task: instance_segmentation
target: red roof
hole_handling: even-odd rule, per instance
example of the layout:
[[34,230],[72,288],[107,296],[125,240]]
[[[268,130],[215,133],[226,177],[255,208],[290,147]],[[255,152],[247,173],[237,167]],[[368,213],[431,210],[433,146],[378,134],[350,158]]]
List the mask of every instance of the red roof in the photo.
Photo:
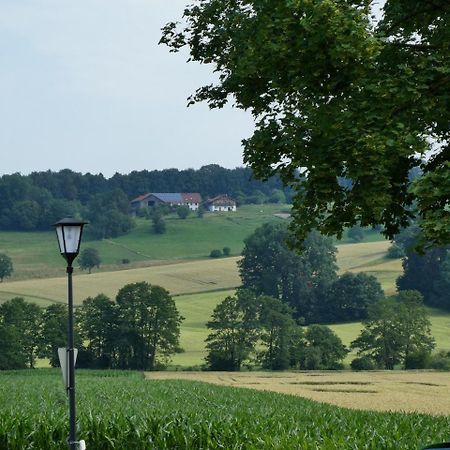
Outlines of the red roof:
[[136,199],[131,200],[131,203],[138,202],[140,202],[144,200],[149,196],[151,195],[151,193],[148,193],[144,194],[135,198]]
[[224,194],[225,195],[220,195],[208,200],[207,203],[210,204],[221,206],[235,206],[236,202]]
[[202,201],[201,197],[199,193],[183,193],[181,194],[184,201],[188,203],[201,203]]

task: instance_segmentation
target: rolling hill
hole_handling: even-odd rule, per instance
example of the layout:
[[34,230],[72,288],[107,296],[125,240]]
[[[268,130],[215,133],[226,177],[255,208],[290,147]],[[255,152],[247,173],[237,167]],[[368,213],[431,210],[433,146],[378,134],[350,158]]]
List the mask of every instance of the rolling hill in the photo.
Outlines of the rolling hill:
[[[206,324],[215,306],[227,296],[232,294],[240,282],[237,266],[244,239],[265,222],[285,220],[288,205],[254,205],[242,207],[236,214],[207,214],[201,219],[193,216],[183,220],[174,216],[167,218],[167,234],[155,235],[148,220],[138,219],[135,227],[130,234],[111,240],[83,242],[83,247],[93,247],[98,249],[103,261],[101,269],[89,275],[76,269],[74,280],[75,304],[79,304],[87,297],[102,293],[114,298],[120,288],[128,283],[145,281],[165,287],[174,296],[181,315],[185,317],[181,332],[181,345],[186,351],[173,357],[173,364],[177,366],[194,366],[202,364],[205,353],[204,340],[207,335]],[[58,253],[56,239],[53,233],[4,233],[0,234],[0,252],[6,252],[12,257],[15,267],[15,277],[0,284],[0,302],[19,296],[43,306],[56,302],[66,303],[66,283],[64,262]],[[368,231],[362,243],[351,243],[347,238],[339,243],[337,257],[339,272],[365,272],[378,277],[387,295],[395,293],[395,280],[401,272],[401,261],[386,259],[385,255],[390,244],[374,231]],[[430,310],[432,330],[439,348],[450,349],[450,340],[448,334],[450,327],[450,314],[436,310]],[[357,336],[362,326],[359,322],[331,326],[347,345]],[[211,249],[229,246],[233,257],[213,259],[208,257]],[[130,259],[128,264],[120,263],[124,259]],[[354,355],[350,354],[347,359],[348,363]]]

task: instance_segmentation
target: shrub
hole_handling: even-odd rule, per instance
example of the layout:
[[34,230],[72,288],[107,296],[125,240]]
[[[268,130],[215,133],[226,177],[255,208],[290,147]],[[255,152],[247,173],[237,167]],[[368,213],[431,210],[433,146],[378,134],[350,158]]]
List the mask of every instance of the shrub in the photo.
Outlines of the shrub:
[[376,367],[375,363],[373,359],[367,356],[361,356],[363,357],[358,357],[352,360],[351,365],[352,370],[358,371],[365,370],[374,370]]
[[176,211],[179,218],[182,219],[186,219],[189,215],[191,211],[190,210],[188,206],[179,206]]
[[152,220],[153,224],[153,231],[157,234],[164,234],[166,231],[166,223],[162,216],[156,215],[158,216],[154,216]]
[[142,218],[149,219],[151,214],[148,208],[142,208],[138,210],[136,214],[137,214],[138,217]]
[[431,353],[424,351],[417,351],[419,352],[414,352],[408,355],[405,359],[404,366],[405,364],[405,369],[425,369],[430,367],[431,359]]
[[217,249],[215,249],[210,252],[210,257],[213,258],[219,258],[223,255],[222,254],[221,250]]
[[450,360],[449,353],[445,351],[439,351],[439,352],[431,357],[430,366],[430,368],[438,370],[450,370]]
[[364,232],[362,227],[357,225],[349,229],[347,234],[348,238],[355,242],[360,242],[363,240],[364,236]]
[[231,251],[232,250],[228,247],[224,247],[222,250],[224,256],[229,256]]
[[385,255],[389,258],[394,259],[401,258],[405,256],[405,252],[403,248],[397,244],[395,243],[393,243],[388,249],[387,255]]
[[8,255],[4,254],[0,254],[0,282],[2,282],[4,278],[11,276],[11,275],[13,271],[13,265],[11,259]]
[[121,261],[122,264],[129,264],[130,262],[131,261],[127,258],[123,258]]
[[286,203],[286,197],[283,191],[278,189],[273,189],[269,197],[269,202],[272,203]]

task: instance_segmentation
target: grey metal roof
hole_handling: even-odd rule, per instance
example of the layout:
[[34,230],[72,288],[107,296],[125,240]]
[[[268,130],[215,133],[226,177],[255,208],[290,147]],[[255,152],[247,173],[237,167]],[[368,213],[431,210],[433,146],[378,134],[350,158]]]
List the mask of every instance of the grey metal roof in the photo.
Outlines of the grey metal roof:
[[183,203],[183,199],[181,193],[152,193],[152,195],[156,197],[162,201],[166,203]]

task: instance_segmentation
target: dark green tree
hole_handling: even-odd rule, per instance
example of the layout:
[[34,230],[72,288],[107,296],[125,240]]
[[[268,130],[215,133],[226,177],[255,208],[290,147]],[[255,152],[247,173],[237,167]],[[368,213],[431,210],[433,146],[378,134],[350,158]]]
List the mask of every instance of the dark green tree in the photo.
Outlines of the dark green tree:
[[289,338],[289,343],[290,367],[296,369],[300,369],[300,364],[303,359],[303,355],[305,351],[306,347],[305,332],[305,327],[297,325],[295,325],[291,330]]
[[400,291],[397,296],[398,306],[398,314],[401,320],[402,330],[404,337],[404,347],[402,352],[402,356],[405,369],[416,358],[420,355],[429,355],[435,346],[435,341],[431,334],[431,326],[427,312],[423,305],[423,296],[417,291]]
[[275,189],[270,193],[269,202],[272,203],[278,203],[276,204],[286,203],[286,196],[282,189]]
[[78,261],[79,265],[82,270],[86,270],[87,268],[89,275],[94,267],[100,268],[101,259],[99,253],[97,249],[90,247],[86,247],[88,248],[83,249],[79,256]]
[[129,202],[127,197],[121,189],[112,189],[111,191],[94,195],[90,199],[87,206],[85,215],[89,222],[89,227],[86,229],[87,235],[97,239],[116,237],[126,233],[135,225],[129,214]]
[[356,274],[347,272],[334,281],[330,288],[329,292],[323,299],[321,317],[328,322],[357,321],[367,318],[368,307],[383,298],[384,294],[381,285],[375,277],[364,273],[360,273]]
[[0,320],[0,370],[22,369],[26,367],[27,358],[20,341],[20,331],[13,326],[4,324]]
[[205,209],[202,205],[200,205],[197,211],[197,216],[198,218],[202,218],[204,217]]
[[[175,51],[188,47],[190,61],[209,64],[218,75],[216,83],[199,88],[189,102],[206,101],[211,108],[221,108],[231,99],[234,106],[251,112],[256,124],[253,136],[244,142],[244,159],[261,180],[278,173],[285,183],[295,186],[292,229],[301,243],[313,228],[325,234],[342,234],[344,228],[360,222],[362,226],[384,224],[384,234],[390,238],[409,222],[412,204],[416,205],[425,239],[443,245],[450,241],[450,211],[447,206],[450,192],[449,127],[450,118],[449,97],[450,78],[448,71],[450,55],[449,36],[450,5],[446,1],[418,2],[403,0],[385,0],[381,21],[374,23],[371,17],[375,0],[359,1],[282,1],[252,0],[246,1],[207,0],[185,7],[183,24],[169,23],[164,29],[161,41]],[[410,180],[409,171],[420,164],[424,175],[414,181]],[[350,188],[340,183],[341,178],[351,180]]]
[[52,367],[59,367],[58,348],[67,347],[67,308],[61,304],[52,304],[45,309],[43,315],[43,322],[41,336],[41,340],[39,352],[40,357],[48,358]]
[[167,291],[161,287],[144,282],[130,283],[120,289],[116,297],[119,319],[119,367],[146,370],[154,370],[158,363],[164,364],[168,361],[171,355],[181,351],[179,344],[180,326],[183,318],[179,313],[173,299]]
[[418,290],[424,297],[425,303],[431,306],[447,309],[450,309],[450,298],[449,294],[450,288],[450,248],[446,247],[438,247],[427,250],[423,255],[410,251],[407,253],[403,261],[403,273],[397,280],[397,287],[401,290]]
[[260,304],[260,338],[265,349],[259,352],[259,358],[264,368],[275,370],[285,370],[290,367],[291,357],[290,353],[291,347],[291,334],[296,326],[292,316],[292,310],[287,304],[278,299],[266,296],[262,296],[257,299]]
[[4,254],[0,254],[0,282],[3,282],[4,277],[10,277],[13,272],[13,266],[11,258],[8,255]]
[[402,258],[406,256],[405,251],[401,246],[394,242],[393,242],[391,246],[388,249],[388,251],[386,257],[388,258],[395,259]]
[[350,367],[351,365],[352,370],[359,371],[373,370],[376,369],[376,365],[374,360],[371,357],[367,356],[362,356],[360,357],[354,358],[351,362]]
[[221,250],[219,249],[215,249],[211,250],[209,257],[212,258],[219,258],[223,255]]
[[300,359],[298,362],[300,368],[308,370],[334,370],[343,368],[342,362],[348,352],[341,340],[329,327],[322,325],[310,325],[307,330],[304,337],[305,341],[305,345],[300,355]]
[[20,345],[20,351],[21,355],[25,355],[27,365],[30,369],[34,367],[40,342],[40,336],[42,324],[42,309],[36,304],[27,302],[22,298],[16,297],[0,305],[0,322],[14,330]]
[[348,238],[352,240],[354,242],[361,242],[364,238],[364,230],[361,226],[357,225],[354,225],[353,227],[348,230],[347,234]]
[[420,294],[408,292],[404,294],[400,294],[398,300],[390,299],[384,299],[369,307],[368,319],[363,322],[365,327],[356,340],[352,342],[351,347],[357,349],[360,356],[368,356],[378,363],[379,368],[392,370],[396,364],[404,363],[410,354],[425,350],[429,353],[434,346],[434,341],[430,335],[430,325],[426,316],[426,312],[420,302]]
[[27,231],[33,230],[38,228],[39,223],[39,219],[42,211],[40,205],[34,200],[24,200],[15,202],[11,210],[11,219],[16,229]]
[[213,312],[212,318],[207,324],[207,328],[211,331],[206,340],[206,346],[208,353],[206,359],[208,367],[212,370],[225,370],[238,371],[244,362],[248,360],[254,354],[259,335],[259,308],[258,301],[254,293],[240,289],[236,295],[227,297],[219,304],[215,308]]
[[93,366],[100,368],[111,368],[115,367],[117,363],[116,359],[116,341],[119,331],[119,318],[116,304],[103,294],[100,294],[93,298],[89,297],[83,301],[81,307],[77,308],[77,322],[79,323],[80,335],[87,344],[87,351],[90,352]]
[[260,227],[249,237],[245,241],[243,257],[239,263],[239,270],[242,282],[244,288],[253,290],[258,294],[263,294],[282,299],[293,308],[295,317],[304,317],[307,322],[317,321],[321,319],[319,315],[319,304],[331,284],[337,277],[336,272],[337,268],[335,254],[336,250],[330,238],[324,238],[316,232],[310,233],[304,243],[304,249],[301,254],[297,254],[289,248],[286,241],[289,238],[287,224],[283,223],[268,223]]

